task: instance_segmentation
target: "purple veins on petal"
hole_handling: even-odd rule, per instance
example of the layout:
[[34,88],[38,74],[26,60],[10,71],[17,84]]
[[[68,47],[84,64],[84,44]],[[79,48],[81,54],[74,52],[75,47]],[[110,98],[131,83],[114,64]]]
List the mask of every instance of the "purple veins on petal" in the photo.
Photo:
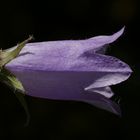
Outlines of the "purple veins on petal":
[[81,101],[89,103],[103,109],[107,110],[116,114],[120,114],[120,110],[119,106],[109,99],[114,95],[109,86],[114,85],[126,80],[130,75],[132,71],[128,65],[116,58],[98,53],[107,45],[111,43],[121,36],[124,30],[124,27],[118,32],[109,36],[99,36],[84,40],[54,41],[35,43],[28,43],[21,51],[19,56],[8,63],[5,67],[14,74],[22,83],[26,91],[27,95],[44,98],[59,100],[70,100]]

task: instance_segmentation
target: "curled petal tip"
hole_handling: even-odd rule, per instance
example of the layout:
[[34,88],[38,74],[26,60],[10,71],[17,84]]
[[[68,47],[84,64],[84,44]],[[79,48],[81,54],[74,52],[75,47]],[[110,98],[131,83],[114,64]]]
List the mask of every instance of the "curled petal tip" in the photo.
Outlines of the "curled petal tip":
[[124,33],[125,27],[126,26],[122,27],[122,29],[116,33],[114,34],[117,34],[118,38],[119,37]]

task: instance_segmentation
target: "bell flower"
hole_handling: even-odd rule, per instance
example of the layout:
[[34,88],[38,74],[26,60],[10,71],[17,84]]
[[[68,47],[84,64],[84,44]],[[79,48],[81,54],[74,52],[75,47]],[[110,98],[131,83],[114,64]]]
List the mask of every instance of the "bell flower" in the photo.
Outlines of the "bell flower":
[[120,115],[121,113],[119,105],[110,99],[114,94],[110,87],[128,79],[132,71],[128,65],[120,60],[114,57],[106,55],[105,54],[106,49],[108,45],[116,40],[123,34],[124,28],[116,33],[108,36],[104,35],[82,40],[74,40],[52,41],[45,42],[27,43],[32,37],[28,39],[14,47],[0,52],[0,70],[1,68],[0,76],[3,82],[7,84],[16,91],[16,90],[30,96],[49,99],[56,100],[68,100],[85,102],[95,106],[109,111],[116,114]]

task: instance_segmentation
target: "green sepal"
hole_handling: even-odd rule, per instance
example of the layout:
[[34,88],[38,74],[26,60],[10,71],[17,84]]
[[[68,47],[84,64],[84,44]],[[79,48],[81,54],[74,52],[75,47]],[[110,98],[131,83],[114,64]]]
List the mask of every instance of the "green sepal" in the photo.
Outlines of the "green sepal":
[[2,70],[1,68],[0,75],[0,81],[4,83],[10,87],[12,89],[13,89],[14,92],[19,91],[17,92],[25,93],[25,92],[24,88],[22,84],[11,72],[4,68]]
[[0,69],[2,69],[2,67],[3,67],[12,60],[17,57],[22,49],[26,44],[27,43],[34,38],[32,37],[34,36],[28,36],[30,37],[26,40],[22,42],[16,46],[12,48],[4,50],[0,50]]
[[8,69],[3,68],[0,73],[0,81],[4,83],[10,87],[13,91],[19,101],[24,109],[26,113],[27,118],[26,121],[25,125],[28,125],[30,118],[30,116],[26,101],[24,97],[25,96],[25,92],[24,88],[22,84],[12,73],[7,70]]
[[34,38],[31,35],[28,39],[22,42],[16,46],[9,49],[4,50],[0,50],[0,82],[2,82],[9,86],[14,92],[14,93],[24,109],[27,117],[25,125],[26,127],[28,124],[30,119],[30,115],[28,109],[26,101],[24,95],[25,97],[25,90],[22,84],[16,77],[16,76],[6,69],[4,66],[12,60],[17,57],[22,49],[26,44],[27,43]]

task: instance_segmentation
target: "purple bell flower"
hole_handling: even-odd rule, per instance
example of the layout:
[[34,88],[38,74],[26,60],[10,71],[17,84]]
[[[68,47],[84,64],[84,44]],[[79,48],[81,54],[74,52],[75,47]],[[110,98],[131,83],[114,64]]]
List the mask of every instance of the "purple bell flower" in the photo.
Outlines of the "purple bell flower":
[[108,44],[112,43],[122,35],[124,28],[114,34],[109,36],[99,36],[83,40],[74,40],[54,41],[34,43],[29,43],[25,44],[28,40],[17,46],[13,48],[4,51],[10,53],[15,50],[19,51],[12,58],[8,60],[4,63],[1,62],[1,68],[3,65],[6,70],[10,71],[18,82],[18,86],[14,89],[19,89],[24,93],[31,96],[56,100],[67,100],[80,101],[85,102],[119,115],[121,113],[119,105],[110,99],[114,94],[109,86],[117,84],[128,79],[132,72],[129,66],[115,57],[109,56],[104,54],[106,50]]

